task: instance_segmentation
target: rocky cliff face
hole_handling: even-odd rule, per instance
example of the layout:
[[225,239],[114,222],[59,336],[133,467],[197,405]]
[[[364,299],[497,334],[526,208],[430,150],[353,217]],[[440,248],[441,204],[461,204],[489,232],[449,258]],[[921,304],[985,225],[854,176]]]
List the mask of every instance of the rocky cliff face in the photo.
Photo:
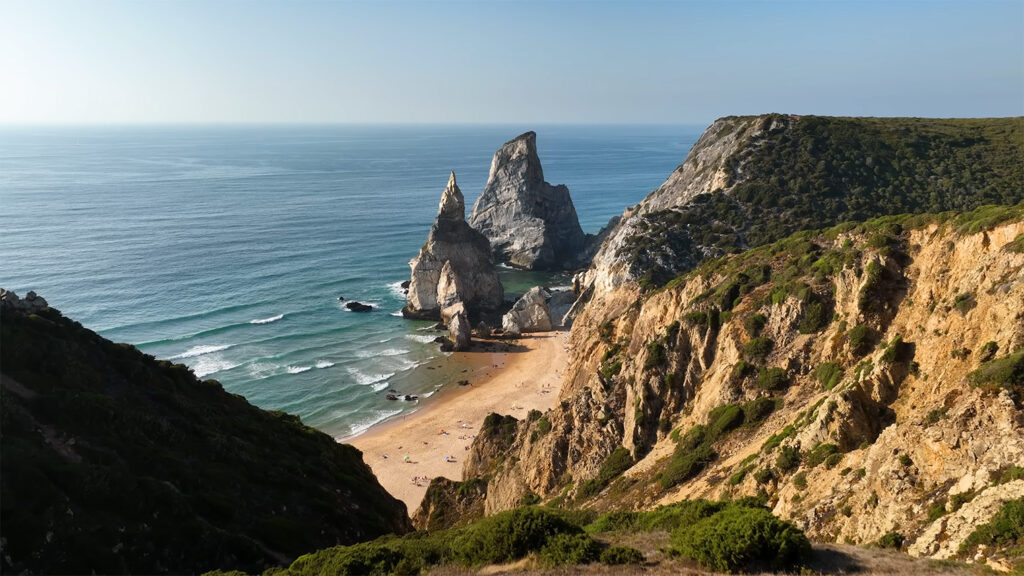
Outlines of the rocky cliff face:
[[405,506],[381,488],[359,451],[302,424],[296,416],[257,409],[239,395],[227,394],[215,380],[199,381],[186,366],[159,361],[125,344],[113,344],[65,317],[36,296],[19,301],[13,293],[1,291],[0,360],[3,405],[0,545],[2,572],[51,574],[198,573],[219,569],[257,573],[323,547],[362,541],[411,529]]
[[470,225],[488,238],[498,259],[518,268],[531,269],[571,269],[582,264],[587,240],[581,228],[567,187],[563,185],[553,186],[545,182],[536,147],[536,133],[528,132],[502,146],[494,155],[487,184],[474,206],[469,219]]
[[860,221],[889,214],[968,210],[986,204],[1013,204],[1020,201],[1024,168],[1019,160],[1024,153],[1024,118],[962,120],[839,118],[770,114],[761,116],[727,117],[714,121],[694,146],[683,163],[639,205],[627,209],[603,242],[581,284],[595,288],[597,295],[634,284],[659,286],[697,265],[700,261],[772,242],[800,230],[821,228],[845,221]]
[[[602,508],[649,507],[686,498],[713,498],[765,494],[776,514],[796,522],[817,539],[867,544],[892,531],[905,536],[911,553],[944,557],[954,553],[973,525],[986,521],[1002,502],[1024,495],[1018,467],[1024,456],[1024,207],[984,209],[958,216],[892,218],[795,236],[770,246],[712,262],[656,292],[640,296],[636,288],[621,285],[586,303],[570,334],[571,359],[559,406],[545,415],[543,431],[536,421],[519,421],[504,464],[489,481],[485,506],[488,512],[512,507],[530,492],[555,501]],[[580,487],[598,476],[606,457],[622,445],[639,461],[624,476],[585,494]],[[473,447],[475,470],[484,469],[489,447],[483,441]]]
[[464,199],[453,172],[442,195],[437,218],[428,235],[427,241],[417,256],[410,262],[411,274],[407,305],[403,312],[406,317],[440,319],[441,310],[459,302],[464,303],[467,313],[497,309],[503,303],[503,289],[497,274],[487,238],[466,223]]

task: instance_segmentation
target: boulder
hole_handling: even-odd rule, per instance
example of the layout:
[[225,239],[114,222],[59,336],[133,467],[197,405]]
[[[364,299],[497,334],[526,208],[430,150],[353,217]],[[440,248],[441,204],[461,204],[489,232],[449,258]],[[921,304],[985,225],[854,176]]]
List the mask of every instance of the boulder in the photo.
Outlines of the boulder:
[[471,343],[471,327],[467,315],[463,312],[459,312],[451,317],[447,324],[449,332],[449,340],[451,341],[453,350],[458,351],[469,350]]
[[518,268],[529,269],[571,269],[583,264],[587,238],[580,226],[568,188],[563,185],[553,186],[544,181],[543,173],[536,147],[536,135],[532,130],[503,145],[494,155],[487,184],[474,205],[468,223],[487,237],[497,259]]
[[410,261],[411,275],[407,297],[407,306],[402,310],[406,318],[439,319],[441,309],[457,301],[464,302],[468,313],[498,309],[503,301],[503,290],[495,268],[489,242],[484,235],[470,227],[465,220],[464,200],[453,172],[442,195],[436,220],[430,230],[426,243],[415,258]]
[[372,306],[355,301],[345,303],[345,307],[349,310],[355,312],[370,312],[373,308]]
[[502,326],[505,334],[516,335],[531,332],[550,331],[552,327],[552,321],[547,302],[550,294],[541,287],[533,287],[516,302],[511,310],[502,317]]
[[19,298],[16,293],[0,288],[0,308],[4,308],[9,309],[27,314],[33,314],[44,310],[49,307],[47,301],[33,291],[29,291],[26,295],[24,299]]
[[576,296],[572,291],[564,290],[551,291],[547,304],[552,323],[556,326],[563,326],[567,323],[565,318],[576,300]]

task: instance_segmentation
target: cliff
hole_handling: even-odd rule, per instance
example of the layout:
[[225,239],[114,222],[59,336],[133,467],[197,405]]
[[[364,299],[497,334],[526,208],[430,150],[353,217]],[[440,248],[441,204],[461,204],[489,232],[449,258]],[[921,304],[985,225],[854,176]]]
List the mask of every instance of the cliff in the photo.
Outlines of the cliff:
[[19,301],[10,293],[4,293],[0,316],[0,383],[2,387],[2,553],[3,573],[197,573],[217,568],[258,572],[318,548],[362,541],[411,529],[405,506],[381,488],[359,451],[302,424],[296,416],[259,410],[240,396],[226,393],[215,380],[199,381],[186,366],[155,359],[126,344],[114,344],[65,317],[38,297]]
[[415,318],[441,319],[443,309],[462,301],[469,314],[498,309],[503,303],[503,289],[497,274],[487,238],[466,223],[464,197],[452,172],[440,202],[438,215],[428,234],[427,240],[417,256],[410,261],[411,277],[406,306],[402,315]]
[[[968,534],[1008,501],[1024,495],[1024,359],[1024,203],[1011,208],[990,207],[959,215],[890,217],[796,236],[743,254],[712,261],[639,299],[605,298],[589,303],[577,318],[570,335],[571,360],[559,407],[544,415],[543,432],[536,421],[519,422],[504,463],[488,482],[487,513],[513,506],[531,492],[556,504],[605,508],[647,508],[684,499],[764,495],[775,513],[796,523],[815,539],[869,544],[889,533],[900,533],[912,553],[942,558],[957,555]],[[467,478],[485,469],[487,457],[471,457]],[[623,447],[638,463],[615,468]],[[473,445],[473,454],[488,454],[487,444]]]
[[707,258],[738,252],[778,240],[795,232],[892,214],[969,210],[987,204],[1013,204],[1021,200],[1024,171],[1024,118],[977,119],[845,118],[771,114],[759,116],[728,117],[717,120],[703,134],[683,162],[662,184],[638,205],[627,209],[602,245],[582,283],[602,293],[627,285],[659,286]]
[[580,227],[575,209],[567,187],[563,185],[553,186],[545,181],[536,146],[536,133],[527,132],[504,144],[494,155],[487,183],[474,205],[468,223],[488,237],[497,259],[522,269],[572,269],[583,264],[587,238]]

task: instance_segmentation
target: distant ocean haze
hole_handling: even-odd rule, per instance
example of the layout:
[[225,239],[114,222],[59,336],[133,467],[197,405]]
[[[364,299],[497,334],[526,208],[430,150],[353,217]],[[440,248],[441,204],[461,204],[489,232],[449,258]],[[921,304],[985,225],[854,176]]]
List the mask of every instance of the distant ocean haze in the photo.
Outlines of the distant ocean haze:
[[[405,302],[400,283],[409,277],[408,262],[424,242],[450,171],[455,171],[469,210],[486,181],[493,152],[503,143],[528,129],[536,130],[546,181],[568,185],[584,230],[592,233],[659,185],[684,158],[703,126],[305,126],[301,127],[0,127],[0,203],[3,207],[1,286],[22,294],[33,289],[73,319],[113,340],[132,343],[148,354],[189,365],[201,378],[214,378],[262,408],[284,410],[337,437],[349,436],[385,419],[415,409],[416,403],[386,400],[386,389],[426,396],[454,378],[485,369],[475,364],[444,368],[430,323],[406,321],[397,314]],[[535,283],[568,283],[568,278],[501,270],[507,293],[519,294]],[[347,312],[338,296],[374,305],[370,313]]]

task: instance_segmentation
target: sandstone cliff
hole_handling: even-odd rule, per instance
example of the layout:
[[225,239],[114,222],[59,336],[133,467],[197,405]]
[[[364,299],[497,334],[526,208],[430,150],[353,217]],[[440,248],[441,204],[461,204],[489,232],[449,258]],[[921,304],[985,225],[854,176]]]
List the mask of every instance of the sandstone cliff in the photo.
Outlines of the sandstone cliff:
[[464,199],[453,172],[442,195],[437,217],[419,254],[410,262],[411,276],[406,307],[402,312],[406,317],[440,319],[441,310],[459,302],[465,305],[467,314],[498,309],[503,301],[503,289],[497,274],[487,238],[466,223]]
[[[1024,454],[1024,207],[990,208],[959,216],[890,218],[800,235],[743,254],[711,262],[659,291],[638,298],[636,289],[618,287],[585,305],[570,334],[571,359],[559,406],[538,420],[520,422],[504,464],[490,478],[485,506],[489,513],[513,506],[531,492],[554,502],[608,508],[643,508],[687,498],[765,494],[776,514],[796,522],[817,539],[867,544],[892,531],[903,535],[912,553],[945,557],[955,553],[971,526],[986,520],[1003,501],[1024,496],[1024,482],[1016,479]],[[625,447],[638,461],[623,477],[595,485],[618,447]],[[487,468],[485,456],[476,456],[466,478]],[[488,454],[487,442],[479,442],[473,454]]]
[[581,228],[567,187],[563,185],[553,186],[545,182],[536,147],[536,133],[528,132],[503,145],[494,155],[487,184],[475,203],[469,219],[470,226],[486,235],[498,259],[518,268],[529,269],[571,269],[582,265],[587,239]]

